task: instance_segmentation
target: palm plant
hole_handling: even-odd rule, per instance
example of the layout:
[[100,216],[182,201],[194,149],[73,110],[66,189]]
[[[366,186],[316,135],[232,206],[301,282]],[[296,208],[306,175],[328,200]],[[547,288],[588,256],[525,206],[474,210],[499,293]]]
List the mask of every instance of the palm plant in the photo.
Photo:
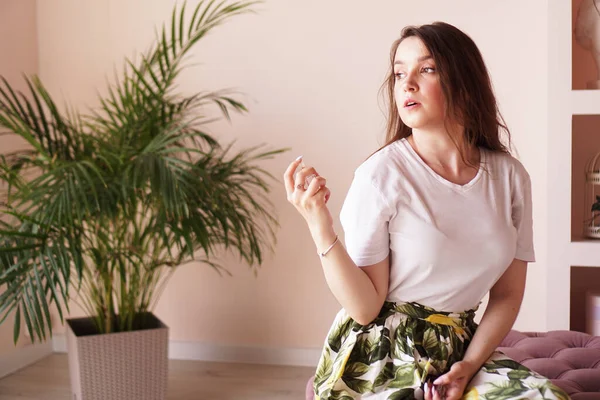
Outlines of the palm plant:
[[186,5],[174,7],[170,27],[163,25],[152,48],[141,55],[138,63],[126,59],[122,76],[110,85],[98,108],[85,114],[69,109],[63,113],[37,76],[26,78],[29,89],[27,96],[14,90],[4,78],[0,87],[0,124],[8,134],[17,134],[29,144],[28,149],[2,155],[0,162],[0,181],[2,185],[0,229],[0,284],[5,289],[0,296],[0,314],[3,322],[14,311],[14,341],[19,339],[22,319],[33,340],[44,340],[52,333],[51,308],[55,307],[62,323],[71,298],[78,301],[95,323],[99,333],[140,329],[143,323],[139,317],[151,310],[176,266],[193,261],[202,261],[219,271],[223,268],[214,261],[215,250],[231,249],[254,269],[262,263],[265,245],[272,249],[277,223],[267,196],[270,190],[266,180],[274,178],[256,163],[285,150],[262,151],[260,146],[233,153],[231,145],[222,146],[203,128],[211,120],[209,106],[215,106],[228,120],[232,111],[244,113],[247,109],[227,92],[207,92],[184,96],[174,91],[176,79],[184,67],[184,58],[205,35],[232,16],[251,11],[254,2],[217,3],[201,1],[186,19]]

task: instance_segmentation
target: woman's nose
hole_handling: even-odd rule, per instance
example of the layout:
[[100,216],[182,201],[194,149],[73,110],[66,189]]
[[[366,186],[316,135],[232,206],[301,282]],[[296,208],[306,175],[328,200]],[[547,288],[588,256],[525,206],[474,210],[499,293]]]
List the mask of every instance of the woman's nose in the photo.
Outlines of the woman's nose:
[[418,86],[413,74],[409,74],[404,81],[402,85],[402,90],[405,92],[414,92],[417,90]]

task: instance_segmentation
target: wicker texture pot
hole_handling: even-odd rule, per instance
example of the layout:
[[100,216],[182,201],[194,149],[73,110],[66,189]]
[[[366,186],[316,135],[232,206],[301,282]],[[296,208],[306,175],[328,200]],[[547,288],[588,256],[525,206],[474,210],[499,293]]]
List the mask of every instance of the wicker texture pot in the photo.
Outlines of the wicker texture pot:
[[152,314],[147,314],[146,325],[147,329],[125,332],[105,334],[95,334],[92,318],[67,319],[67,338],[68,358],[73,400],[162,400],[166,398],[168,370],[168,328]]

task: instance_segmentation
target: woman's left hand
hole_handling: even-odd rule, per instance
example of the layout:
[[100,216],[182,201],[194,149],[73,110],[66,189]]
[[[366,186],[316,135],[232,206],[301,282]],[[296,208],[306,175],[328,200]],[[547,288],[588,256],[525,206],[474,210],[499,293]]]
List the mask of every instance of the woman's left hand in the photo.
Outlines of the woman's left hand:
[[468,361],[460,361],[452,365],[450,371],[436,379],[433,383],[428,385],[424,395],[425,400],[458,400],[462,398],[467,385],[477,370],[477,369],[473,364]]

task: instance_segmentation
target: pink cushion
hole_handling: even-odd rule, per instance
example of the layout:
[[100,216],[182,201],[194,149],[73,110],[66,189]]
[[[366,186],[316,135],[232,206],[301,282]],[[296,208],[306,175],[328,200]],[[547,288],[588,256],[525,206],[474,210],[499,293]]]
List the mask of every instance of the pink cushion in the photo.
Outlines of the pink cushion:
[[573,400],[600,399],[600,337],[573,331],[553,331],[545,333],[537,332],[519,332],[514,330],[509,333],[498,349],[520,363],[546,377],[569,394]]
[[314,400],[314,390],[313,388],[314,376],[312,376],[307,383],[306,390],[306,400]]
[[[555,384],[567,392],[573,400],[600,400],[600,337],[573,331],[553,331],[545,333],[537,332],[521,332],[513,330],[505,338],[498,349],[510,357],[536,372],[548,378]],[[313,379],[311,376],[306,387],[306,400],[314,400],[314,394],[312,386]]]

